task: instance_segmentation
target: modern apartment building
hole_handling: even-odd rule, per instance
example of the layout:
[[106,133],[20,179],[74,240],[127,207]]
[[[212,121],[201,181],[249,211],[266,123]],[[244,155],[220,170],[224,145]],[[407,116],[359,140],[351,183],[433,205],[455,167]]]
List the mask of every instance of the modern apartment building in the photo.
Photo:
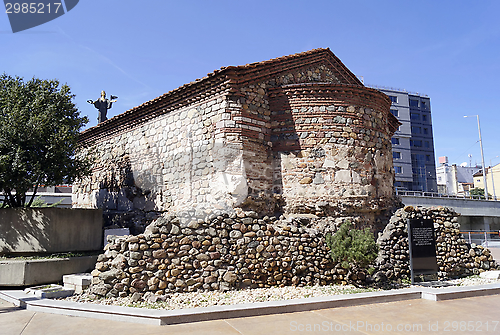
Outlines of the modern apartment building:
[[392,139],[393,155],[393,159],[395,174],[395,187],[401,190],[406,190],[430,192],[437,192],[436,170],[431,116],[430,99],[428,96],[396,89],[379,87],[373,87],[389,96],[392,102],[391,109],[392,114],[395,115],[402,124],[397,132],[396,131]]

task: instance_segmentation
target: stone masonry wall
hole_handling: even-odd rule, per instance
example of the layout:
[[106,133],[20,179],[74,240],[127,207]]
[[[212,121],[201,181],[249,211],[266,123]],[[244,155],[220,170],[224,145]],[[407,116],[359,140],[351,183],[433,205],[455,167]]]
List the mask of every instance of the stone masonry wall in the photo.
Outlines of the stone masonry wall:
[[274,120],[274,114],[271,106],[273,102],[269,92],[282,85],[317,82],[332,83],[341,83],[330,67],[323,62],[315,65],[299,67],[289,72],[256,80],[251,80],[239,83],[240,88],[237,93],[230,98],[238,103],[239,108],[232,111],[231,119],[225,122],[221,131],[229,143],[241,143],[245,168],[245,173],[248,183],[248,197],[245,202],[241,204],[244,208],[258,211],[262,213],[272,213],[276,211],[282,211],[279,193],[273,191],[273,185],[279,182],[280,175],[274,173],[275,167],[273,149],[273,143],[271,138],[272,124]]
[[258,66],[246,65],[237,73],[228,68],[226,78],[215,72],[205,79],[180,87],[167,98],[160,97],[96,126],[83,134],[84,153],[96,156],[92,176],[73,184],[73,206],[77,208],[103,208],[105,215],[105,224],[129,227],[133,233],[143,232],[145,226],[164,212],[175,213],[190,209],[215,209],[230,212],[234,208],[257,211],[261,214],[288,213],[312,213],[319,216],[350,217],[363,225],[380,226],[380,218],[389,213],[394,206],[392,159],[389,140],[398,122],[389,112],[390,100],[382,93],[364,87],[348,73],[342,63],[332,66],[332,59],[319,57],[313,64],[292,67],[286,71],[279,71],[296,58],[285,59],[263,75],[259,67],[266,67],[266,61]]
[[245,188],[238,189],[239,185],[245,182],[240,149],[236,147],[226,146],[216,135],[217,124],[227,116],[226,109],[232,108],[232,102],[228,101],[222,96],[160,116],[155,119],[111,137],[106,137],[88,150],[97,158],[94,164],[92,176],[75,184],[73,190],[73,207],[94,208],[103,208],[107,215],[122,214],[113,218],[117,222],[127,222],[127,218],[131,218],[130,227],[135,228],[155,218],[159,213],[173,209],[179,210],[197,204],[209,203],[213,207],[230,205],[245,198]]
[[[225,290],[249,287],[263,287],[276,286],[328,284],[336,282],[346,283],[346,271],[332,262],[322,233],[302,225],[297,221],[282,222],[273,217],[258,218],[256,212],[239,212],[231,214],[212,214],[203,219],[194,217],[194,212],[183,214],[179,217],[165,216],[158,219],[146,229],[145,233],[140,235],[114,238],[105,248],[105,253],[99,256],[93,276],[90,292],[102,296],[126,296],[130,294],[150,292],[160,295],[170,292],[178,292],[200,290]],[[356,276],[356,280],[363,280],[367,274],[360,271]]]
[[374,263],[376,272],[372,277],[363,269],[350,274],[339,264],[333,262],[324,238],[328,232],[334,233],[342,222],[336,219],[334,224],[321,222],[323,220],[303,217],[292,218],[258,217],[256,212],[237,211],[231,214],[223,213],[206,214],[193,211],[183,212],[176,216],[164,215],[148,226],[144,234],[134,236],[112,237],[104,252],[98,258],[89,292],[98,296],[116,297],[149,293],[158,296],[173,292],[185,292],[199,290],[225,290],[278,286],[292,286],[340,284],[405,279],[409,278],[408,241],[406,231],[406,219],[422,217],[433,219],[435,223],[439,272],[439,277],[443,278],[475,274],[497,267],[488,249],[469,245],[459,236],[456,219],[457,214],[448,208],[418,208],[406,207],[397,211],[377,241],[380,247],[378,258]]
[[436,249],[439,279],[477,274],[483,271],[496,268],[497,264],[487,248],[473,244],[469,245],[461,235],[458,220],[459,215],[451,209],[444,207],[417,207],[408,206],[398,210],[378,238],[377,243],[380,247],[379,255],[376,261],[379,272],[375,274],[376,278],[381,279],[410,278],[407,220],[417,218],[432,219],[434,223],[434,230],[436,241]]
[[[271,107],[273,111],[272,134],[273,149],[276,162],[276,173],[281,175],[275,179],[274,191],[284,196],[287,212],[301,213],[312,213],[322,216],[357,216],[356,220],[368,225],[374,225],[376,217],[394,207],[392,157],[390,139],[395,128],[390,124],[386,113],[390,105],[389,99],[374,90],[343,85],[321,84],[290,85],[273,90]],[[376,226],[382,228],[384,224],[380,220]]]

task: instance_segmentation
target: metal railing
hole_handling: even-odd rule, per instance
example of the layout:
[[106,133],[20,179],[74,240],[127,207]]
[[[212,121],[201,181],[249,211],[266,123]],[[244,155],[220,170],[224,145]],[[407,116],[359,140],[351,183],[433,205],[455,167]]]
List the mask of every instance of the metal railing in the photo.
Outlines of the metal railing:
[[462,237],[470,244],[474,243],[478,245],[481,245],[485,247],[500,247],[500,235],[498,231],[488,231],[473,230],[469,231],[461,231]]
[[[485,197],[484,196],[476,195],[451,195],[432,192],[415,191],[399,190],[396,189],[396,194],[402,196],[426,197],[439,198],[447,198],[460,199],[479,200],[486,201]],[[489,201],[498,201],[498,197],[491,196],[488,200]]]
[[[48,205],[52,205],[56,203],[61,202],[57,207],[72,208],[72,193],[66,193],[44,192],[37,193],[35,198],[39,197]],[[4,195],[3,192],[0,192],[0,206],[4,199]],[[27,192],[26,195],[31,198],[32,192]]]

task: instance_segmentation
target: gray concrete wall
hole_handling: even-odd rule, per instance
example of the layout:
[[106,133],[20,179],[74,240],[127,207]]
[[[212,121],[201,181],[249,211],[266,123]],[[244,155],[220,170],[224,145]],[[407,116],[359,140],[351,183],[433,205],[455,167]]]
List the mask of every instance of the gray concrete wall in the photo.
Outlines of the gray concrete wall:
[[52,253],[63,252],[95,251],[102,249],[103,227],[102,210],[47,208],[28,209],[24,208],[11,208],[7,209],[0,209],[0,254]]
[[26,260],[14,260],[0,261],[0,286],[30,286],[34,285],[61,282],[63,275],[86,272],[91,270],[95,267],[97,256],[93,256],[73,257],[69,258],[55,259]]
[[461,228],[461,230],[466,231],[478,230],[485,231],[500,231],[500,217],[470,216],[462,216],[458,218]]
[[464,199],[450,198],[425,197],[407,196],[401,196],[402,201],[405,205],[418,206],[439,206],[450,207],[462,215],[469,216],[483,216],[500,217],[500,201],[488,201]]

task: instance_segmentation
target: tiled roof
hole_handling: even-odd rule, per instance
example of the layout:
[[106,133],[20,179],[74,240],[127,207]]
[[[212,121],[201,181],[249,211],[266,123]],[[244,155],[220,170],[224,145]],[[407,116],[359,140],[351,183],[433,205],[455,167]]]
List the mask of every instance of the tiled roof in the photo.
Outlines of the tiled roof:
[[158,97],[142,104],[84,131],[80,135],[80,140],[85,141],[97,135],[102,135],[106,133],[114,133],[131,126],[130,122],[142,122],[181,107],[208,96],[224,92],[239,92],[238,88],[241,84],[264,80],[280,73],[304,66],[321,62],[329,62],[333,71],[342,84],[364,86],[356,77],[329,49],[320,48],[304,52],[240,66],[227,66],[206,75],[207,76],[181,86]]

